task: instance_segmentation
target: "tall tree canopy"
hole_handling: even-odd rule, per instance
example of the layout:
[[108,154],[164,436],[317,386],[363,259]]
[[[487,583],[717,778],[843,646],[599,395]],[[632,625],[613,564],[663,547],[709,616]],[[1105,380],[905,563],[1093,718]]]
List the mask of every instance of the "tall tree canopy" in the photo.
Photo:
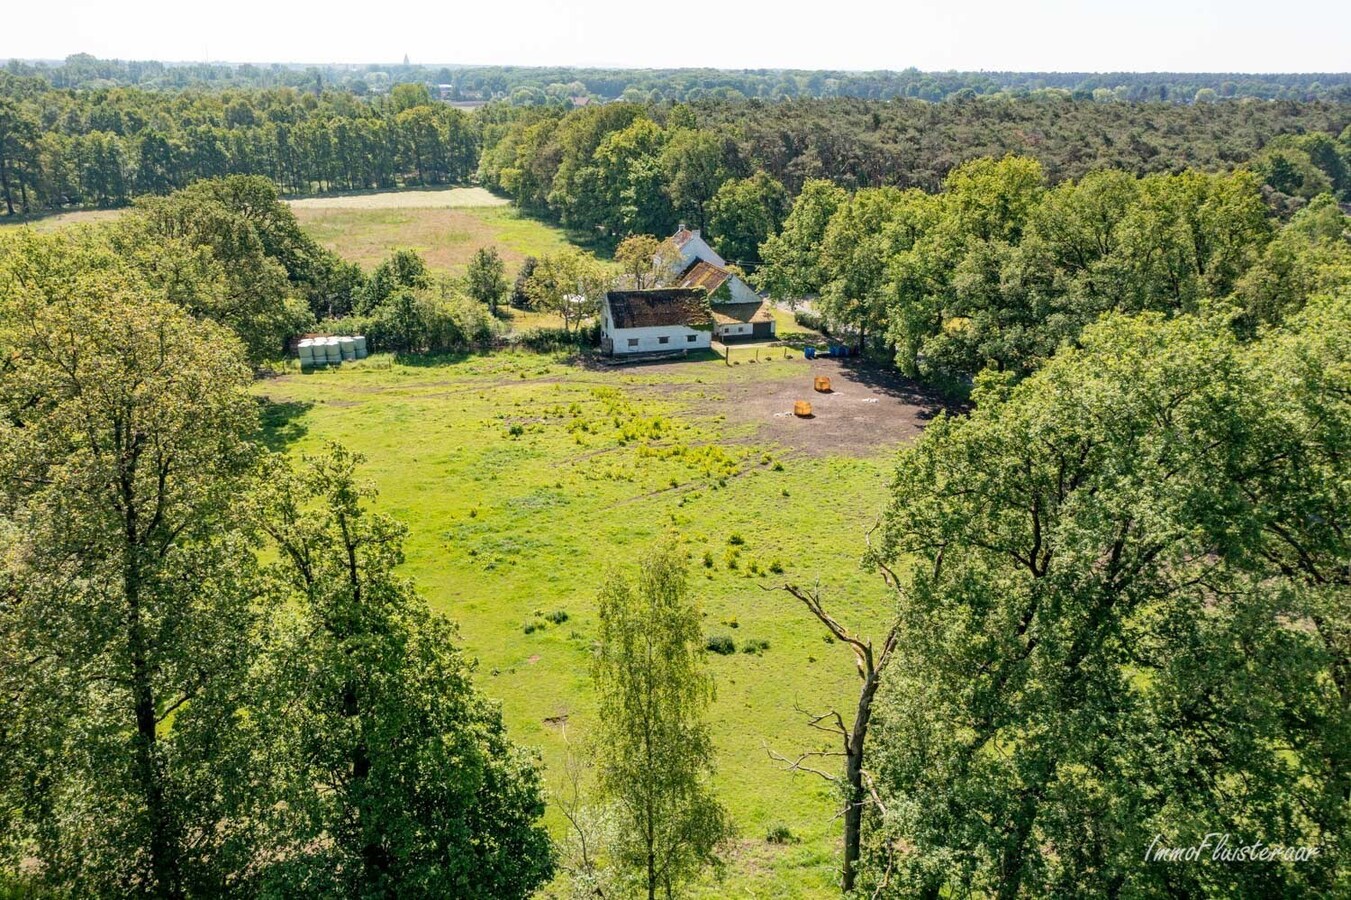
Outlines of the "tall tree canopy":
[[[983,377],[969,418],[939,418],[901,458],[873,559],[891,572],[899,589],[897,656],[880,697],[871,763],[880,807],[875,809],[868,887],[880,896],[936,896],[968,891],[1006,898],[1063,894],[1236,897],[1342,893],[1351,743],[1351,635],[1346,457],[1351,426],[1351,303],[1343,297],[1313,301],[1287,324],[1243,345],[1222,310],[1178,317],[1110,315],[1016,388],[1003,376]],[[1320,854],[1304,863],[1175,864],[1144,861],[1148,847],[1199,845],[1208,833],[1230,833],[1233,845],[1315,846]]]
[[22,236],[0,243],[0,341],[6,349],[0,386],[0,557],[4,559],[0,630],[3,729],[0,734],[0,789],[5,853],[37,854],[45,883],[76,896],[136,893],[164,897],[227,894],[247,865],[250,823],[236,804],[254,783],[241,726],[249,665],[260,613],[253,551],[236,504],[255,454],[244,438],[256,425],[241,348],[230,332],[209,322],[197,322],[123,260],[85,236]]
[[296,469],[281,459],[270,461],[257,502],[261,521],[278,559],[268,572],[273,591],[294,615],[271,650],[269,668],[255,715],[271,756],[263,760],[275,788],[260,863],[267,892],[349,896],[525,898],[551,876],[552,844],[541,824],[543,801],[536,761],[508,741],[498,708],[475,692],[470,664],[457,649],[454,628],[429,612],[410,584],[392,571],[401,561],[406,527],[365,507],[373,490],[356,479],[359,457],[335,446]]

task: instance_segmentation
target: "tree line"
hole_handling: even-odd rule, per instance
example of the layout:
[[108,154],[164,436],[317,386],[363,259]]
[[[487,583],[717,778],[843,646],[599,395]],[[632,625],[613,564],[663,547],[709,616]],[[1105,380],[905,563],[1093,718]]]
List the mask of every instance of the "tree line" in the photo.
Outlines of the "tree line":
[[405,82],[448,86],[454,99],[507,99],[516,103],[566,103],[575,95],[644,102],[755,98],[767,100],[840,97],[871,99],[909,98],[937,102],[957,95],[1005,93],[1016,96],[1052,92],[1101,101],[1199,102],[1240,98],[1296,100],[1346,99],[1351,80],[1346,73],[1141,73],[925,72],[912,68],[900,71],[657,69],[513,66],[441,66],[404,63],[312,66],[105,60],[77,53],[56,64],[9,59],[5,69],[12,74],[43,77],[57,87],[80,88],[130,86],[163,89],[194,87],[293,87],[340,86],[362,93]]
[[69,207],[114,207],[142,195],[167,193],[202,179],[238,174],[264,175],[289,194],[465,182],[477,168],[478,131],[466,113],[432,101],[424,85],[401,85],[382,98],[363,99],[347,91],[300,92],[294,89],[158,92],[121,87],[82,91],[54,89],[45,80],[0,74],[0,212],[26,214]]
[[1015,153],[1036,159],[1044,180],[1052,185],[1108,168],[1139,176],[1193,169],[1226,171],[1249,163],[1265,180],[1269,201],[1289,214],[1307,199],[1327,191],[1351,197],[1351,137],[1346,107],[1333,104],[1272,104],[1181,107],[1159,104],[1094,104],[1066,100],[1020,101],[978,99],[949,103],[837,101],[684,104],[661,107],[617,103],[567,112],[489,108],[479,112],[484,141],[478,176],[483,183],[512,197],[524,209],[611,244],[633,233],[669,234],[679,222],[706,229],[718,251],[750,268],[759,262],[759,246],[780,228],[791,198],[812,180],[827,179],[845,188],[917,188],[937,193],[952,169],[971,159]]
[[884,187],[849,192],[827,181],[811,181],[797,198],[780,231],[761,246],[764,265],[756,271],[757,284],[779,298],[813,297],[813,309],[831,329],[864,345],[871,334],[906,373],[952,384],[967,382],[984,369],[1028,375],[1105,312],[1194,312],[1211,302],[1232,302],[1240,312],[1239,324],[1252,332],[1298,311],[1307,296],[1351,285],[1351,246],[1346,218],[1331,195],[1321,194],[1284,224],[1273,220],[1255,173],[1134,175],[1109,169],[1048,188],[1042,167],[1034,159],[1012,157],[971,161],[951,171],[939,193]]

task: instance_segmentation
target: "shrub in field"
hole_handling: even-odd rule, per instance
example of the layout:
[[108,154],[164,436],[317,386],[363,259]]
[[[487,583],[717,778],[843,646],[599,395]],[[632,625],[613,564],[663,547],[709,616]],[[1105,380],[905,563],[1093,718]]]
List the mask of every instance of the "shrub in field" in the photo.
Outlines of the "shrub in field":
[[706,649],[711,652],[721,655],[729,655],[736,652],[735,642],[730,636],[722,635],[715,635],[708,638],[706,642]]

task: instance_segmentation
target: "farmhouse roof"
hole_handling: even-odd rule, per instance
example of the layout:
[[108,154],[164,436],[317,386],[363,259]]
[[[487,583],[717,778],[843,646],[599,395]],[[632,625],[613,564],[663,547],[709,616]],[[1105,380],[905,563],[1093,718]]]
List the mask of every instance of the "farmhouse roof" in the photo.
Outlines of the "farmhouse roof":
[[773,321],[774,317],[767,303],[761,302],[729,303],[718,304],[712,308],[713,317],[717,325],[744,324]]
[[699,236],[699,229],[692,230],[688,228],[682,223],[671,239],[677,248],[682,247],[692,239]]
[[711,295],[721,287],[732,275],[727,270],[701,259],[695,259],[681,274],[678,282],[680,287],[687,288],[701,288]]
[[684,326],[711,325],[713,321],[703,290],[676,288],[608,292],[605,297],[616,329],[664,326]]

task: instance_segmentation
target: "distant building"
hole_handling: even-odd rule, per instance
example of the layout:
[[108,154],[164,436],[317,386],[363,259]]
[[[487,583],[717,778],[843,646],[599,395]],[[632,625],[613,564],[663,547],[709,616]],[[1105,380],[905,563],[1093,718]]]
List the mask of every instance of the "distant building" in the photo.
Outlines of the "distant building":
[[611,355],[663,352],[710,348],[716,316],[710,309],[705,292],[700,289],[672,288],[608,291],[601,308],[602,350]]

